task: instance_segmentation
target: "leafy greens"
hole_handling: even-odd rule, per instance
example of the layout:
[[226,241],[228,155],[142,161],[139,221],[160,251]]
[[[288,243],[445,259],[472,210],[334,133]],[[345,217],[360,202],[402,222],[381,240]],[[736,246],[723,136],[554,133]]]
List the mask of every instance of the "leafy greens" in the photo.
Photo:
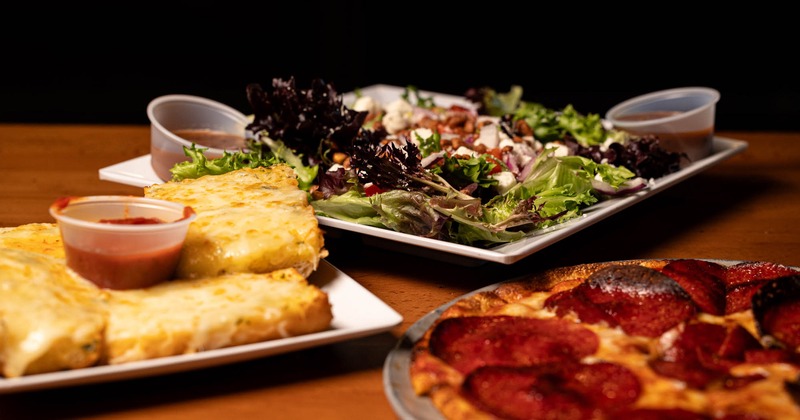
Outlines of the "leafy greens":
[[[456,152],[454,134],[437,122],[430,135],[410,127],[405,142],[390,134],[374,118],[367,123],[368,111],[356,111],[345,106],[332,84],[316,79],[308,89],[298,89],[294,79],[275,79],[267,90],[256,84],[247,85],[247,96],[254,112],[252,123],[247,126],[252,134],[247,150],[225,154],[219,159],[206,159],[201,148],[184,148],[191,161],[178,164],[172,170],[174,180],[218,174],[246,167],[268,166],[282,161],[294,167],[300,187],[307,191],[317,215],[452,242],[483,247],[519,240],[535,231],[581,217],[583,209],[615,194],[625,194],[647,186],[642,177],[658,177],[677,170],[679,156],[661,150],[656,139],[649,138],[633,141],[626,134],[605,129],[598,114],[581,115],[570,105],[558,111],[522,99],[522,88],[514,85],[508,93],[499,93],[490,88],[472,89],[466,95],[484,115],[494,116],[505,139],[529,138],[541,143],[541,150],[534,150],[516,140],[513,147],[501,146],[498,140],[476,134],[457,138],[460,145],[469,142],[467,152],[460,146]],[[421,115],[450,112],[443,117],[460,121],[466,118],[463,110],[444,111],[436,106],[432,97],[425,97],[412,85],[401,96],[410,105],[424,110]]]

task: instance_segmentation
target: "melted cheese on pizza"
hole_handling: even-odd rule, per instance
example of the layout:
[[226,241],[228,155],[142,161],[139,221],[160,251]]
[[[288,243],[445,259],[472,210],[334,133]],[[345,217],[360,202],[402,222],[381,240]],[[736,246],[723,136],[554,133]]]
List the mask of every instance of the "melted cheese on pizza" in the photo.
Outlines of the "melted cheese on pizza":
[[318,267],[319,260],[327,255],[324,245],[324,240],[313,209],[308,202],[307,193],[299,189],[295,173],[288,165],[274,165],[266,168],[244,169],[223,174],[153,185],[145,189],[145,196],[182,203],[193,208],[198,216],[190,226],[177,272],[179,278],[196,278],[240,272],[263,273],[290,267],[295,268],[306,277]]
[[[619,327],[613,328],[601,324],[580,324],[598,335],[601,345],[595,354],[583,359],[583,363],[594,363],[602,361],[610,361],[626,367],[635,373],[644,389],[635,407],[663,409],[669,407],[679,408],[699,412],[732,412],[750,410],[761,407],[764,412],[780,413],[787,418],[800,418],[800,409],[783,390],[783,381],[795,381],[800,374],[800,370],[788,364],[757,365],[751,364],[741,364],[732,369],[731,374],[737,377],[744,377],[754,374],[765,374],[771,380],[759,381],[737,390],[699,390],[688,388],[680,381],[656,374],[647,364],[657,352],[652,346],[652,340],[646,337],[628,335]],[[556,317],[554,312],[544,307],[544,302],[552,294],[539,292],[513,303],[505,305],[495,312],[506,315],[528,316],[542,319]],[[713,324],[737,323],[755,334],[755,326],[752,318],[745,311],[723,316],[718,316],[702,313],[697,317],[700,321]],[[581,321],[573,316],[568,316],[563,319],[573,319],[577,324]]]
[[[86,367],[94,364],[100,356],[106,321],[106,297],[105,293],[67,268],[62,260],[23,249],[0,248],[0,332],[0,372],[8,378],[37,373]],[[35,232],[41,226],[33,226]]]
[[104,359],[111,364],[182,354],[299,335],[323,330],[329,327],[332,317],[331,306],[325,293],[310,283],[294,269],[285,269],[266,274],[243,273],[193,280],[178,280],[161,284],[147,289],[110,291],[108,327],[106,333],[106,353]]

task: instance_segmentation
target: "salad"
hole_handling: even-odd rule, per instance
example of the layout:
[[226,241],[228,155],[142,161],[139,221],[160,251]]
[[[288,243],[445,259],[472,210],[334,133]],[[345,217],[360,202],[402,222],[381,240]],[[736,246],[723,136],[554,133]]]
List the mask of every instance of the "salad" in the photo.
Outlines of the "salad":
[[293,79],[275,79],[267,90],[257,84],[247,85],[247,96],[253,112],[247,150],[229,152],[217,159],[207,159],[199,146],[184,148],[191,160],[172,167],[173,181],[284,162],[292,166],[317,215],[470,246],[484,247],[516,241],[542,229],[579,217],[586,208],[608,198],[627,195],[646,188],[653,179],[679,170],[682,155],[662,150],[655,136],[635,137],[607,126],[597,114],[581,114],[570,105],[558,110],[522,100],[522,87],[514,86],[507,93],[484,87],[470,89],[464,96],[464,103],[442,106],[413,86],[406,87],[401,96],[385,104],[356,90],[353,103],[345,103],[332,84],[316,79],[304,90]]

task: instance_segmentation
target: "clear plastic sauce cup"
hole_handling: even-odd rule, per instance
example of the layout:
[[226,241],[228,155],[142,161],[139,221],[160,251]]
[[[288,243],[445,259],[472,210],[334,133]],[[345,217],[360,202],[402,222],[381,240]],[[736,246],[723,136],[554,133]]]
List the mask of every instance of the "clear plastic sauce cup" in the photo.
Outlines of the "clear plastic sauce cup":
[[123,290],[148,287],[172,278],[177,266],[190,223],[196,218],[196,214],[191,207],[163,200],[129,196],[90,196],[86,197],[65,197],[57,199],[50,207],[49,212],[57,221],[65,250],[67,265],[81,276],[103,288]]
[[659,91],[635,97],[612,107],[606,114],[606,119],[616,128],[640,136],[652,134],[658,136],[661,146],[668,151],[685,153],[691,163],[711,155],[715,125],[715,107],[721,96],[717,90],[706,87],[686,87]]
[[151,165],[158,177],[167,182],[172,176],[170,170],[175,164],[189,160],[182,147],[191,147],[193,143],[199,148],[205,148],[204,155],[210,159],[221,157],[225,151],[233,152],[243,149],[246,145],[246,128],[249,121],[245,115],[230,106],[205,98],[191,95],[174,94],[157,97],[148,104],[147,114],[151,124]]

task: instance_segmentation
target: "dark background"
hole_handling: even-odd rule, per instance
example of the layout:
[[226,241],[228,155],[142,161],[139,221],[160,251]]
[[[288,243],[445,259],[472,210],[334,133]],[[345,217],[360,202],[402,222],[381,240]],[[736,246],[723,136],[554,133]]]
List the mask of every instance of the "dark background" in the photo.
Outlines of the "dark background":
[[366,1],[332,2],[246,2],[234,1],[112,2],[105,6],[46,5],[15,6],[6,10],[0,37],[3,46],[0,77],[0,122],[148,124],[145,112],[148,101],[163,94],[183,93],[210,97],[250,114],[244,88],[250,83],[271,84],[272,79],[294,77],[302,89],[317,77],[332,83],[342,93],[372,84],[383,83],[459,95],[471,87],[487,86],[505,92],[515,83],[524,87],[524,99],[558,109],[570,103],[580,112],[602,114],[622,100],[651,91],[682,86],[710,86],[722,92],[717,109],[717,130],[800,130],[800,86],[798,82],[796,22],[788,11],[764,7],[697,12],[695,5],[641,3],[642,10],[611,9],[608,4],[589,6],[569,3]]

